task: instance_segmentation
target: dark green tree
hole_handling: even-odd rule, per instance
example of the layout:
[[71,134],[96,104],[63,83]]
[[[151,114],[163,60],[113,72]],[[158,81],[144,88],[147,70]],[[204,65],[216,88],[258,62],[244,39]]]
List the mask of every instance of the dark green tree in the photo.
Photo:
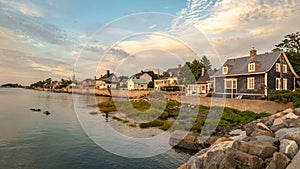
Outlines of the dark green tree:
[[204,66],[206,70],[208,70],[212,68],[212,65],[209,59],[205,56],[204,55],[201,59],[201,62]]
[[203,63],[201,63],[198,59],[197,61],[196,59],[191,62],[193,63],[187,62],[186,62],[184,66],[180,70],[178,78],[179,84],[192,84],[196,82],[201,75],[202,67],[204,67]]
[[298,75],[300,74],[300,33],[298,32],[290,34],[289,34],[285,36],[281,43],[275,45],[276,48],[272,50],[274,51],[285,51],[286,54],[291,64],[295,70]]

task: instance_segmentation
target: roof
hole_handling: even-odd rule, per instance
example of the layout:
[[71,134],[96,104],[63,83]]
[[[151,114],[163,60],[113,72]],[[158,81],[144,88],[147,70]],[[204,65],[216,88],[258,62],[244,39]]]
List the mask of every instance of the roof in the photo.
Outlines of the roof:
[[169,68],[166,72],[170,73],[173,75],[170,77],[177,77],[180,70],[180,68]]
[[116,75],[114,73],[110,73],[108,77],[107,74],[104,75],[98,79],[95,80],[105,81],[103,82],[107,83],[116,83],[112,81],[112,77]]
[[138,78],[142,76],[144,74],[148,74],[150,76],[148,72],[142,72],[135,74],[130,77],[131,78]]
[[129,80],[128,76],[119,76],[119,82],[127,82],[128,78]]
[[[249,74],[248,69],[248,64],[252,62],[260,63],[259,64],[258,68],[257,66],[254,72],[250,72],[253,73],[264,73],[269,71],[273,66],[278,59],[282,52],[278,51],[278,52],[267,53],[263,54],[259,54],[254,57],[247,56],[245,57],[229,59],[222,65],[231,67],[230,71],[225,75],[247,74]],[[219,70],[212,76],[224,76],[224,75],[221,68],[220,70]]]
[[206,81],[210,81],[211,76],[215,73],[217,72],[216,68],[215,70],[211,70],[205,71],[205,72],[204,76],[200,76],[196,83],[199,84],[203,84],[208,82]]
[[131,79],[134,83],[143,84],[147,84],[147,81],[144,79]]

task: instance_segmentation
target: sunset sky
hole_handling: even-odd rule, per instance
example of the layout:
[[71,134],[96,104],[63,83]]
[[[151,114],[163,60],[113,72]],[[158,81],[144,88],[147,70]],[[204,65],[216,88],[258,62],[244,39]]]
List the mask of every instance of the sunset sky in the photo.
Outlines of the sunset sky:
[[109,69],[119,75],[130,75],[144,69],[150,68],[163,70],[205,55],[210,59],[214,67],[218,67],[229,57],[245,56],[254,45],[260,54],[269,51],[283,39],[284,35],[298,31],[300,27],[300,0],[294,0],[189,0],[122,0],[100,1],[47,0],[43,1],[37,0],[0,0],[0,84],[11,82],[27,85],[36,81],[51,77],[58,80],[71,77],[74,68],[78,79],[98,77]]

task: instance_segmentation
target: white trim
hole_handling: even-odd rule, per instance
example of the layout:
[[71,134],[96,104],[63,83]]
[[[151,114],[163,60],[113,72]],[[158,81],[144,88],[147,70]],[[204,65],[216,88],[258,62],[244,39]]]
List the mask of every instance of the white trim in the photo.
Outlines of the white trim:
[[[265,94],[260,94],[246,93],[234,93],[237,95],[244,95],[257,96],[262,96]],[[214,92],[214,94],[227,94],[228,95],[232,93],[226,93],[218,92]]]
[[[250,90],[254,90],[255,86],[255,78],[253,77],[248,77],[247,80],[247,89]],[[253,84],[250,85],[250,81],[252,81]],[[252,85],[252,86],[251,87],[251,85]]]
[[276,72],[281,72],[281,67],[280,63],[276,63]]
[[299,77],[296,73],[289,61],[285,53],[283,52],[282,51],[283,57],[284,55],[285,60],[287,63],[290,69],[296,78],[300,78]]
[[223,74],[228,74],[228,66],[223,66],[222,71]]
[[265,87],[264,85],[265,89],[264,88],[265,92],[264,90],[265,94],[266,97],[268,93],[267,87],[269,85],[267,84],[268,82],[268,75],[269,74],[265,73],[264,83]]
[[[276,78],[275,81],[275,89],[277,90],[281,90],[281,82],[280,78]],[[279,81],[279,83],[276,82]],[[277,84],[278,84],[278,85],[277,86]]]
[[215,78],[218,77],[224,77],[231,76],[229,77],[233,76],[237,76],[248,75],[255,75],[260,74],[264,74],[267,72],[254,72],[256,73],[251,73],[237,74],[231,74],[225,75],[215,76],[211,76]]
[[288,88],[288,79],[284,78],[283,81],[283,90],[287,90]]
[[287,65],[285,64],[283,64],[283,68],[282,72],[285,73],[287,73]]
[[[225,77],[224,82],[224,89],[232,89],[237,89],[237,79],[232,78],[228,78],[226,79]],[[229,88],[227,88],[226,83],[226,81],[231,81],[231,87]],[[235,82],[235,88],[234,88],[233,83],[234,80]]]
[[[254,72],[256,67],[254,66],[256,65],[255,62],[250,62],[248,65],[248,72]],[[251,68],[252,68],[252,69],[251,70]]]

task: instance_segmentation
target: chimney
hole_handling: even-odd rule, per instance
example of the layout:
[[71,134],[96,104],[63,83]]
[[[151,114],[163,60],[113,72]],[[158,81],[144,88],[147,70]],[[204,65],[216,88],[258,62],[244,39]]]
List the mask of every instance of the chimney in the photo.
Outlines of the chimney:
[[203,77],[205,73],[205,69],[206,68],[202,67],[201,76]]
[[107,79],[109,77],[110,73],[109,69],[108,71],[107,69]]
[[256,56],[257,52],[254,47],[250,50],[250,57],[252,58]]
[[94,80],[96,80],[96,76],[94,76]]
[[181,69],[181,64],[180,65],[179,63],[178,68]]

